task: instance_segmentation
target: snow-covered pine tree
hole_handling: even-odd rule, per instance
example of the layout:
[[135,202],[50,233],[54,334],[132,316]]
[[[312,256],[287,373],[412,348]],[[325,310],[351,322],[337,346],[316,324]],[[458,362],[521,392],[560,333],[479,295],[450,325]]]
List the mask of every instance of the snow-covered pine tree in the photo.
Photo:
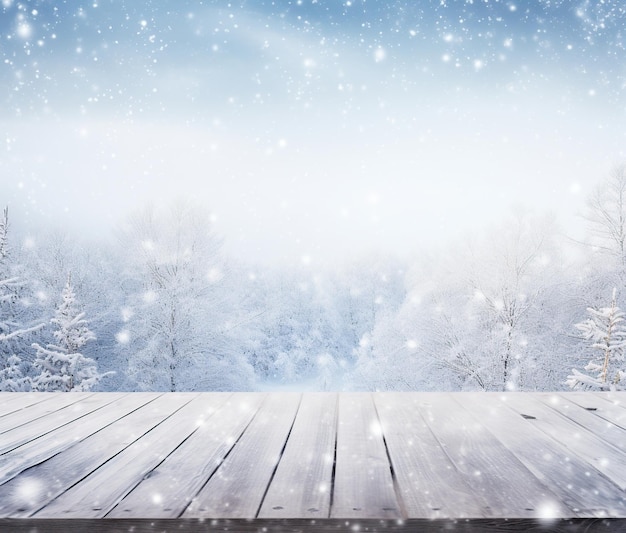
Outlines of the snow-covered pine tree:
[[22,361],[17,355],[10,355],[4,367],[0,372],[0,390],[7,392],[19,392],[30,391],[32,386],[31,380],[28,376],[24,376],[22,369]]
[[28,391],[31,387],[30,379],[24,375],[24,363],[18,354],[24,352],[25,340],[29,334],[42,328],[44,324],[40,324],[24,328],[20,320],[19,312],[20,294],[25,284],[14,273],[14,266],[11,261],[11,257],[9,245],[9,230],[8,207],[5,207],[0,218],[0,391],[14,392],[19,391]]
[[68,279],[62,292],[61,301],[55,312],[55,317],[49,321],[58,328],[52,333],[57,343],[43,347],[36,343],[32,344],[37,351],[34,366],[40,373],[33,381],[37,391],[88,391],[94,386],[106,375],[98,372],[96,362],[80,353],[83,347],[91,340],[95,339],[95,335],[90,331],[84,318],[85,313],[79,310],[76,301],[76,297],[71,282],[71,275]]
[[575,369],[566,382],[571,388],[606,390],[626,390],[626,371],[624,365],[624,351],[626,347],[626,326],[624,322],[625,313],[617,306],[616,295],[616,288],[613,289],[611,306],[597,309],[588,308],[591,317],[575,326],[581,331],[585,340],[591,343],[592,349],[596,350],[596,354],[590,362],[584,367],[590,374],[585,374]]

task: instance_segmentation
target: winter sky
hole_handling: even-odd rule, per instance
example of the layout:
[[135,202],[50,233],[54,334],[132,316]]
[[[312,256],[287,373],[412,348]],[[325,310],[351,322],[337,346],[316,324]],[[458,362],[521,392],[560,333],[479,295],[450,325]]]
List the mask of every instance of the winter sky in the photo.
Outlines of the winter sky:
[[282,0],[269,1],[111,0],[26,1],[0,0],[0,200],[10,205],[16,225],[56,225],[98,236],[106,235],[127,213],[149,202],[165,204],[173,197],[188,197],[210,208],[227,250],[242,258],[270,262],[331,260],[367,250],[399,253],[447,240],[500,219],[514,205],[557,212],[564,227],[576,229],[574,214],[582,209],[586,193],[626,156],[626,7],[623,0],[466,1]]

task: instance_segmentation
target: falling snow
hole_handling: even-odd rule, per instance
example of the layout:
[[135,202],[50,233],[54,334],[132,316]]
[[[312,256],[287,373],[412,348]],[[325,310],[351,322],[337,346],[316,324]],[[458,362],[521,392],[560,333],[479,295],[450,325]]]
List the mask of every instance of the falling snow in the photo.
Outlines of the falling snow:
[[[82,298],[99,331],[92,351],[113,368],[110,351],[122,362],[115,385],[138,389],[157,385],[145,376],[161,364],[182,374],[183,386],[224,388],[272,383],[328,388],[471,388],[512,391],[563,386],[565,378],[557,356],[585,359],[567,328],[615,284],[609,274],[595,285],[587,273],[605,271],[605,241],[594,242],[580,216],[598,182],[626,157],[625,8],[618,0],[417,2],[315,1],[269,2],[59,2],[2,0],[0,23],[1,174],[0,192],[16,221],[15,272],[28,273],[17,311],[34,324],[51,308],[55,288],[70,269],[76,270]],[[140,213],[161,213],[188,196],[206,216],[207,228],[190,244],[173,230],[169,242],[160,237],[170,229],[193,227],[185,221],[141,220]],[[543,247],[524,264],[529,270],[516,279],[512,260],[537,242]],[[166,338],[175,357],[179,350],[194,355],[181,366],[158,357]],[[219,383],[196,371],[208,359],[215,375],[236,375]],[[543,220],[543,212],[552,212],[562,229]],[[558,269],[579,257],[571,275]],[[556,355],[547,363],[539,346]],[[123,243],[134,228],[141,237]],[[560,297],[556,280],[568,287]]]

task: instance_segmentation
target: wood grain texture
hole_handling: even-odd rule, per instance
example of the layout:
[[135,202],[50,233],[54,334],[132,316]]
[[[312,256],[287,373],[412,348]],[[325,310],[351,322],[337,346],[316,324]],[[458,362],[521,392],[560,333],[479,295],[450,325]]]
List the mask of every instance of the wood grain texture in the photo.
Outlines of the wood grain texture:
[[0,454],[4,454],[29,442],[40,441],[52,434],[53,438],[66,430],[71,432],[76,426],[81,424],[88,415],[103,408],[114,400],[122,396],[122,392],[114,395],[92,395],[82,400],[67,406],[47,416],[39,418],[3,434],[0,443]]
[[433,518],[453,517],[460,518],[484,516],[485,502],[477,498],[441,447],[418,410],[419,397],[402,393],[380,393],[375,395],[375,401],[395,474],[399,493],[403,501],[405,512],[408,518],[422,517]]
[[0,516],[26,517],[32,515],[134,442],[192,399],[188,394],[173,393],[166,396],[148,393],[139,393],[137,397],[146,396],[153,400],[129,414],[119,413],[117,421],[73,446],[70,453],[61,453],[23,472],[18,476],[0,486]]
[[[605,418],[598,416],[597,412],[586,409],[571,401],[567,397],[551,394],[540,393],[535,395],[540,401],[557,412],[581,426],[601,439],[619,449],[621,452],[626,453],[626,430],[622,427],[609,421]],[[609,406],[601,411],[606,415],[610,417],[609,409],[613,406]],[[625,412],[626,414],[626,409],[615,408]]]
[[112,518],[135,518],[139,517],[162,518],[178,518],[222,463],[256,413],[266,395],[256,393],[241,393],[231,396],[213,412],[200,420],[198,429],[160,464],[143,478],[138,485],[115,506],[106,516]]
[[547,405],[534,396],[528,396],[523,393],[510,393],[505,396],[506,404],[519,413],[534,417],[528,420],[533,422],[533,425],[551,437],[580,458],[588,463],[590,468],[594,468],[606,476],[622,490],[626,490],[626,463],[623,452],[614,446],[581,425]]
[[526,393],[148,393],[44,394],[35,404],[31,393],[12,393],[1,420],[14,420],[0,436],[0,445],[12,447],[0,456],[0,530],[17,531],[130,531],[344,531],[446,531],[450,529],[472,531],[600,531],[625,531],[626,507],[626,451],[624,447],[626,393],[565,393],[554,394]]
[[341,394],[339,400],[335,478],[331,518],[369,518],[373,517],[402,518],[401,502],[397,498],[380,422],[377,415],[371,393],[355,393],[347,395]]
[[485,502],[483,512],[488,516],[508,516],[512,518],[536,518],[539,509],[549,507],[551,516],[571,516],[571,511],[540,481],[503,444],[487,431],[478,419],[466,415],[448,394],[439,394],[432,397],[426,394],[419,395],[419,410],[443,449],[474,494]]
[[[44,401],[33,404],[30,400],[27,400],[28,405],[23,409],[15,411],[0,418],[0,435],[10,431],[14,431],[35,421],[57,416],[62,419],[68,412],[63,412],[67,407],[73,405],[80,405],[84,400],[93,395],[88,393],[73,393],[69,394],[57,393],[40,393],[43,397]],[[6,446],[0,445],[0,450],[6,449]],[[0,442],[4,443],[5,438],[4,436]],[[19,393],[11,393],[20,397]]]
[[302,395],[293,393],[269,394],[237,443],[216,472],[196,496],[182,515],[185,518],[218,517],[255,518],[279,461],[297,412]]
[[598,398],[609,402],[616,406],[619,406],[626,409],[626,391],[619,392],[592,392],[587,394],[593,395]]
[[97,469],[82,480],[80,484],[69,489],[33,516],[47,518],[63,515],[69,518],[76,516],[83,518],[96,518],[104,516],[149,473],[153,470],[199,427],[199,422],[214,412],[227,398],[223,393],[207,393],[192,400],[122,451],[101,467]]
[[86,415],[40,437],[25,443],[3,456],[0,462],[0,484],[5,483],[28,468],[41,463],[57,454],[66,450],[77,443],[112,423],[133,410],[138,408],[148,402],[149,398],[142,395],[106,395],[102,400],[106,409],[101,408],[90,412]]
[[[550,489],[571,511],[572,516],[599,516],[621,517],[626,516],[626,496],[615,484],[572,453],[565,447],[535,427],[533,419],[526,419],[521,416],[511,416],[511,410],[501,398],[500,394],[480,393],[468,393],[461,396],[452,394],[460,411],[468,411],[530,470],[534,476]],[[538,513],[551,510],[539,508]]]
[[44,401],[50,398],[51,396],[36,392],[24,393],[17,394],[9,392],[0,392],[0,418],[14,412],[24,410],[30,406]]
[[600,418],[623,429],[626,429],[626,408],[622,407],[619,403],[614,403],[611,401],[607,401],[608,396],[598,396],[594,394],[582,393],[561,393],[558,396],[569,402],[573,403],[590,412]]
[[328,518],[330,511],[330,501],[337,421],[337,394],[310,393],[304,395],[285,450],[259,513],[259,518]]

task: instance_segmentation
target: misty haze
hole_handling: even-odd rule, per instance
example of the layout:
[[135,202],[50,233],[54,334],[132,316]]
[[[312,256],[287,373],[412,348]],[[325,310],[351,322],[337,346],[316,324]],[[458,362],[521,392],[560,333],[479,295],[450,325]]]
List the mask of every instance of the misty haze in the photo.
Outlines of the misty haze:
[[622,311],[626,306],[626,106],[622,33],[626,13],[619,2],[385,2],[310,0],[287,2],[52,2],[2,0],[0,23],[0,129],[0,391],[149,390],[161,391],[292,390],[623,390],[626,386],[626,329]]

